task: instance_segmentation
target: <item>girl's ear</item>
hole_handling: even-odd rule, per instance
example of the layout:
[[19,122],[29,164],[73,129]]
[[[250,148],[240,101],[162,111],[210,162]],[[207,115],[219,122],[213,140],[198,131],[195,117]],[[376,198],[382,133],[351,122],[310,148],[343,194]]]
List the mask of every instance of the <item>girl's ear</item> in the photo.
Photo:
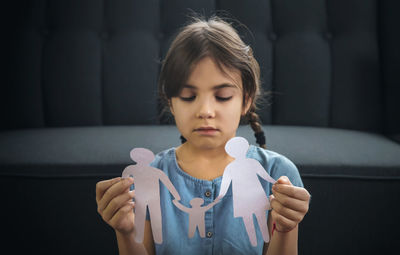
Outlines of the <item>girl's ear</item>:
[[168,105],[171,113],[174,117],[174,111],[172,106],[172,102],[170,98],[168,101]]
[[245,99],[246,105],[244,105],[242,113],[243,116],[247,114],[251,106],[253,101],[252,100],[252,99],[247,96],[246,97]]

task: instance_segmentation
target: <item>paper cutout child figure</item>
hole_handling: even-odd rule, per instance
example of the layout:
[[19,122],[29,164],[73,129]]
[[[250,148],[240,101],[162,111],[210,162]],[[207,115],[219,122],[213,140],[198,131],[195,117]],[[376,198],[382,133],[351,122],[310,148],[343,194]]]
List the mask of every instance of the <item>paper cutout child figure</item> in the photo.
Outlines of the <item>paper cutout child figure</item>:
[[177,200],[173,200],[173,202],[177,208],[189,214],[189,224],[188,237],[191,238],[194,236],[197,226],[200,236],[200,237],[204,238],[205,236],[205,222],[204,220],[205,216],[205,212],[211,208],[217,203],[221,200],[217,199],[214,201],[206,206],[201,206],[204,202],[205,201],[201,198],[195,198],[190,201],[191,208],[186,207],[178,202]]
[[162,244],[162,219],[160,201],[160,195],[159,180],[163,183],[172,194],[176,200],[180,200],[180,196],[171,182],[164,172],[156,168],[149,166],[149,164],[153,161],[155,157],[152,151],[144,148],[134,148],[130,153],[131,158],[138,164],[134,165],[131,165],[125,168],[122,174],[123,179],[124,178],[132,176],[134,178],[135,192],[135,224],[136,230],[135,237],[135,241],[139,243],[143,242],[144,231],[146,216],[146,209],[148,206],[151,222],[153,236],[155,243]]
[[258,224],[262,233],[263,238],[265,242],[269,242],[269,236],[267,223],[266,212],[271,209],[268,197],[265,192],[257,176],[259,176],[271,183],[275,183],[275,181],[256,159],[246,158],[246,153],[249,147],[249,143],[245,138],[239,137],[234,137],[227,142],[225,149],[228,154],[236,159],[225,168],[222,180],[220,192],[217,199],[221,199],[226,193],[232,181],[232,195],[233,201],[234,217],[243,217],[244,224],[252,246],[257,246],[257,241],[255,227],[253,220],[253,214],[256,216]]

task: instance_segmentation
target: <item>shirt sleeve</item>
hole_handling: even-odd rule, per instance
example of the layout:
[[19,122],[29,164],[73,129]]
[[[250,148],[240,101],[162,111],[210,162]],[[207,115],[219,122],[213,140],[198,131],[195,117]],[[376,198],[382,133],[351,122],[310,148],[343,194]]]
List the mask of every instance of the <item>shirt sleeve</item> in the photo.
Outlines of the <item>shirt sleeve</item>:
[[280,178],[282,176],[287,176],[292,184],[295,186],[300,187],[304,187],[303,183],[298,170],[294,163],[283,155],[279,155],[281,156],[275,158],[273,165],[271,169],[271,176],[276,180]]

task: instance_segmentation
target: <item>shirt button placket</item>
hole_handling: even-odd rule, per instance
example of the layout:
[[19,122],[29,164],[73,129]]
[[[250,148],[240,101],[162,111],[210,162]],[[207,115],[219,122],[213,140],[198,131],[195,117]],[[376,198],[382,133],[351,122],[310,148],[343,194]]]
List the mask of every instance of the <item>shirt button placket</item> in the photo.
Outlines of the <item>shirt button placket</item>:
[[[211,251],[210,252],[212,251],[213,241],[212,236],[213,238],[213,230],[214,232],[213,225],[213,209],[209,209],[205,214],[206,230],[206,237],[209,241],[207,242],[210,247]],[[204,191],[204,200],[207,201],[207,204],[212,202],[213,198],[213,194],[212,187],[207,187],[209,188]]]

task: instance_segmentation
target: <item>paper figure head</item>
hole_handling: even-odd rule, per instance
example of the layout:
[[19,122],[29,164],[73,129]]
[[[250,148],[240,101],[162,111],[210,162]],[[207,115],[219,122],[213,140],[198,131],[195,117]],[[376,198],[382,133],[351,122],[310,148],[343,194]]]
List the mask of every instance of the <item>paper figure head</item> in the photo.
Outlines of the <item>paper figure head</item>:
[[148,165],[153,161],[155,157],[153,152],[150,150],[143,148],[135,148],[131,150],[130,155],[131,159],[137,163],[139,164]]
[[232,138],[226,143],[225,148],[226,152],[232,157],[237,158],[242,158],[246,157],[247,150],[249,149],[249,144],[247,140],[245,138],[241,137],[235,137],[233,138]]
[[190,205],[193,207],[200,207],[204,202],[205,201],[201,198],[194,198],[190,201]]

